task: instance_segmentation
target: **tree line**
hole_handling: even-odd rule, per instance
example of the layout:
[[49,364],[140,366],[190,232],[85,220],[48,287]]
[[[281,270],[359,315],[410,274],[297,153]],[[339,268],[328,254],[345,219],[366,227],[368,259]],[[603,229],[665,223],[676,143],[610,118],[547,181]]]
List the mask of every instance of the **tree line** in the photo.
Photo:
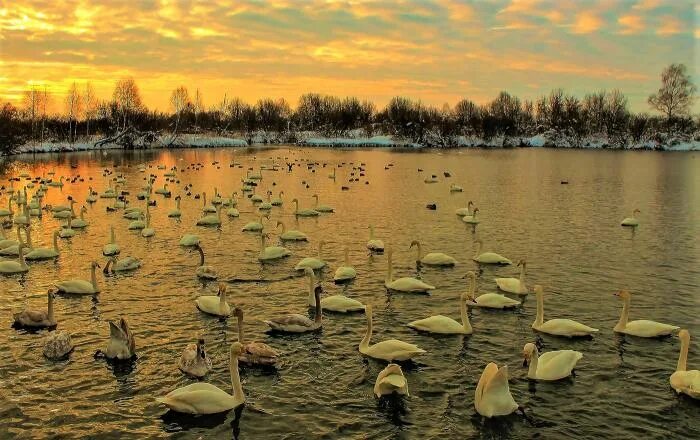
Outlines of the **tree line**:
[[[170,96],[170,112],[150,110],[144,105],[138,86],[132,77],[116,81],[111,99],[99,101],[91,84],[72,84],[61,103],[45,88],[34,87],[25,92],[22,105],[18,108],[7,102],[0,109],[0,148],[7,154],[23,143],[94,141],[95,137],[116,138],[127,131],[150,134],[152,139],[164,137],[174,140],[182,133],[207,133],[273,142],[296,142],[304,131],[327,137],[390,135],[418,144],[447,147],[456,145],[460,136],[489,140],[495,137],[526,137],[546,133],[564,136],[575,144],[589,136],[602,136],[613,146],[624,146],[630,143],[670,134],[691,134],[700,128],[700,119],[693,119],[690,114],[697,90],[683,64],[672,64],[662,71],[660,89],[649,96],[648,103],[659,115],[630,112],[626,97],[618,90],[594,92],[580,98],[557,89],[533,101],[523,100],[504,91],[490,102],[481,105],[465,98],[452,106],[435,107],[407,97],[394,97],[380,110],[370,101],[310,93],[302,95],[294,108],[284,99],[261,99],[253,104],[225,95],[221,101],[208,108],[204,106],[202,94],[197,88],[192,93],[184,86],[177,87]],[[47,110],[59,104],[64,108],[62,113],[51,113]]]

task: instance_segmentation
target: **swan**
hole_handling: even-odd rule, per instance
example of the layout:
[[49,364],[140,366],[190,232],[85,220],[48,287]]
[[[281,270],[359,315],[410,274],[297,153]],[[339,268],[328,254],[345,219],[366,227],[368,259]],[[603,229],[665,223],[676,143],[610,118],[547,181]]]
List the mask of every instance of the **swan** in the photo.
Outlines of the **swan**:
[[471,215],[465,215],[462,217],[462,221],[466,223],[475,225],[479,223],[480,222],[477,218],[477,213],[479,212],[479,208],[477,206],[473,211]]
[[237,205],[237,200],[238,193],[234,191],[229,199],[226,199],[222,201],[223,206],[228,207],[236,207]]
[[76,217],[74,211],[73,207],[76,202],[69,196],[69,206],[67,210],[65,206],[57,206],[52,208],[53,213],[53,217],[59,219],[65,219],[69,217],[74,218]]
[[204,313],[222,317],[227,317],[231,315],[231,308],[227,302],[227,288],[224,283],[220,283],[218,289],[217,295],[203,295],[198,297],[195,301],[197,308]]
[[21,226],[17,227],[18,244],[16,245],[9,246],[0,250],[0,255],[5,256],[17,256],[19,253],[19,249],[20,245],[23,245],[23,254],[25,255],[32,250],[31,245],[32,245],[31,238],[31,228],[28,226],[24,228],[27,240],[26,243],[23,240],[21,234]]
[[214,190],[214,196],[211,201],[211,204],[215,206],[220,205],[223,203],[223,199],[220,195],[218,191],[218,188],[215,187]]
[[388,249],[387,252],[388,269],[385,281],[385,286],[387,289],[404,292],[419,293],[426,293],[430,290],[434,290],[436,287],[428,284],[415,278],[409,277],[403,277],[393,281],[393,270],[392,257],[393,253],[392,249]]
[[283,205],[283,201],[282,196],[284,194],[281,190],[277,198],[271,201],[271,204],[274,206],[281,206]]
[[155,193],[158,194],[162,195],[167,197],[171,195],[171,191],[168,188],[168,187],[167,183],[162,186],[164,187],[155,190]]
[[103,350],[98,350],[98,353],[104,355],[106,358],[114,360],[127,360],[135,357],[135,340],[133,335],[129,328],[128,324],[125,318],[121,317],[118,325],[111,321],[108,321],[110,329],[110,339],[105,349]]
[[186,234],[181,237],[179,244],[180,246],[189,247],[198,246],[200,242],[200,238],[197,235],[193,234]]
[[82,206],[80,210],[80,217],[71,221],[71,227],[73,228],[82,229],[88,226],[89,223],[85,220],[84,215],[88,212],[86,207]]
[[239,217],[240,215],[240,213],[238,209],[234,207],[232,207],[227,209],[227,213],[226,211],[228,217]]
[[410,322],[407,326],[416,330],[421,331],[440,334],[472,334],[473,330],[467,314],[467,295],[464,291],[460,296],[459,303],[460,305],[461,323],[451,318],[441,315],[435,315],[422,319]]
[[209,265],[205,265],[205,256],[203,250],[199,244],[194,246],[200,255],[200,261],[199,265],[196,270],[196,276],[203,279],[214,280],[218,278],[218,275],[216,271],[213,267]]
[[373,390],[376,397],[394,394],[410,396],[408,389],[407,381],[403,374],[401,367],[397,364],[391,363],[378,374]]
[[115,234],[115,230],[114,226],[110,226],[110,242],[103,247],[103,256],[109,256],[118,255],[120,252],[120,246],[116,243]]
[[309,209],[299,210],[299,203],[297,199],[296,198],[291,201],[295,204],[295,209],[294,214],[297,216],[305,217],[318,216],[319,212],[315,210],[311,209]]
[[356,278],[357,274],[356,270],[351,266],[349,258],[349,248],[346,246],[344,250],[344,265],[337,268],[334,275],[334,282],[339,283],[352,280]]
[[307,235],[300,231],[296,230],[286,230],[286,225],[281,221],[277,221],[277,227],[282,227],[282,232],[280,235],[280,239],[284,241],[307,241],[308,239]]
[[267,194],[267,201],[263,202],[258,208],[259,210],[264,211],[268,211],[272,209],[271,198],[272,191],[268,191]]
[[450,192],[463,192],[463,188],[462,187],[457,185],[453,183],[450,186]]
[[132,207],[124,209],[124,214],[121,216],[126,219],[133,220],[138,220],[142,217],[143,213],[142,209],[137,207]]
[[127,257],[117,260],[117,256],[112,256],[107,262],[103,271],[104,274],[111,272],[120,272],[131,271],[137,269],[141,267],[141,261],[134,257]]
[[151,214],[147,210],[146,217],[146,223],[144,228],[142,229],[141,234],[144,237],[151,237],[155,235],[155,229],[150,226]]
[[8,208],[6,209],[0,209],[0,217],[4,217],[11,216],[15,213],[14,212],[12,209],[12,198],[8,198]]
[[469,305],[473,307],[480,307],[498,309],[514,307],[522,304],[518,301],[507,297],[501,294],[495,293],[487,293],[483,294],[478,297],[475,297],[476,275],[474,271],[468,271],[467,276],[470,280],[468,299]]
[[0,261],[0,273],[7,274],[23,273],[28,272],[29,268],[25,261],[24,256],[24,249],[26,245],[20,243],[18,250],[18,261]]
[[63,181],[64,179],[63,175],[62,177],[61,175],[59,181],[51,181],[46,184],[53,187],[63,187],[64,185]]
[[552,319],[544,322],[544,309],[543,289],[541,285],[536,285],[535,290],[537,301],[537,305],[536,318],[532,325],[533,329],[540,332],[558,336],[574,337],[585,336],[589,336],[598,331],[598,329],[590,327],[573,320],[567,319]]
[[34,248],[24,256],[26,260],[39,260],[55,258],[59,256],[58,239],[59,232],[55,231],[53,234],[53,248]]
[[336,169],[334,166],[333,171],[333,172],[328,175],[328,178],[335,180],[336,178]]
[[252,174],[248,175],[248,179],[253,180],[262,180],[263,176],[262,175],[262,171],[263,167],[259,167],[260,170],[258,174]]
[[416,259],[417,264],[421,264],[431,266],[453,266],[457,264],[457,260],[450,256],[443,253],[429,253],[421,257],[422,253],[422,246],[420,242],[416,240],[411,242],[409,249],[416,245],[417,250],[417,254]]
[[180,197],[179,195],[175,197],[175,208],[168,213],[168,217],[173,218],[177,218],[181,217],[181,210],[180,206],[181,202],[181,195]]
[[4,236],[3,229],[4,228],[0,227],[0,249],[3,249],[11,246],[15,246],[19,244],[19,240],[14,240],[8,239]]
[[216,214],[210,214],[203,217],[199,219],[196,223],[197,226],[221,226],[221,208],[216,209]]
[[496,363],[491,362],[485,368],[481,375],[476,388],[474,405],[477,412],[481,415],[488,418],[509,415],[519,408],[518,404],[514,401],[509,389],[508,378],[508,367],[504,365],[499,369]]
[[13,222],[16,225],[20,225],[25,226],[29,225],[31,220],[30,218],[29,211],[27,205],[22,205],[21,211],[22,215],[15,216]]
[[238,358],[243,346],[238,342],[234,342],[230,349],[230,371],[233,394],[232,396],[211,384],[198,382],[179,388],[156,400],[170,409],[177,412],[198,415],[222,413],[241,406],[245,401],[245,396],[241,385],[238,367]]
[[670,335],[673,331],[678,330],[680,327],[657,322],[648,320],[642,320],[628,321],[631,298],[630,292],[624,289],[613,295],[620,297],[624,302],[621,316],[614,328],[614,332],[627,334],[640,337],[647,337],[645,338],[664,336]]
[[95,203],[97,200],[96,194],[97,194],[93,189],[92,187],[89,187],[89,192],[87,197],[86,198],[86,202],[89,203]]
[[477,248],[473,260],[481,264],[494,264],[509,265],[513,263],[508,259],[496,253],[490,252],[481,253],[481,251],[483,244],[481,240],[477,240]]
[[520,259],[517,265],[520,266],[520,273],[519,278],[495,278],[494,280],[500,290],[510,293],[516,294],[520,294],[524,295],[528,294],[528,290],[525,281],[526,262],[524,259]]
[[47,294],[48,300],[47,310],[34,310],[27,308],[18,313],[14,314],[14,325],[18,327],[43,328],[49,328],[57,326],[57,323],[54,314],[54,300],[55,296],[53,290],[49,289]]
[[73,279],[56,283],[55,285],[59,293],[88,295],[95,294],[100,292],[97,282],[96,273],[96,269],[100,267],[98,263],[93,261],[91,264],[91,281],[88,281],[80,279]]
[[128,228],[128,230],[143,230],[146,226],[146,224],[144,220],[145,215],[141,212],[139,212],[138,219],[133,221],[129,223]]
[[670,377],[670,382],[671,386],[676,392],[685,394],[695,399],[700,399],[700,370],[687,370],[687,360],[690,341],[690,333],[685,328],[679,331],[678,337],[681,341],[681,348],[676,370]]
[[[322,309],[340,313],[345,313],[365,310],[364,304],[354,299],[341,295],[333,295],[321,299],[321,305]],[[314,307],[316,303],[315,292],[315,275],[312,269],[306,267],[305,272],[309,280],[309,287],[308,304],[310,307]]]
[[206,192],[202,192],[203,203],[203,207],[202,212],[206,214],[209,213],[215,213],[217,212],[217,208],[212,204],[207,204],[207,197]]
[[383,240],[375,239],[374,234],[374,228],[371,224],[369,227],[370,231],[370,235],[366,247],[372,252],[383,252],[385,248]]
[[316,286],[314,293],[315,303],[315,319],[311,320],[306,316],[299,314],[291,314],[267,320],[264,321],[272,331],[288,333],[304,333],[318,330],[322,328],[322,307],[320,298],[322,289],[321,286]]
[[312,196],[315,200],[315,205],[314,210],[318,212],[327,213],[329,213],[334,212],[334,208],[331,207],[326,205],[319,205],[319,197],[316,193]]
[[44,343],[43,354],[47,359],[57,360],[66,357],[74,348],[70,334],[64,331],[51,331],[47,336]]
[[266,238],[269,238],[269,235],[261,233],[261,250],[258,257],[259,261],[263,262],[266,261],[270,261],[286,257],[292,253],[284,247],[280,246],[265,246]]
[[211,358],[206,354],[204,344],[204,339],[200,338],[196,344],[188,344],[184,350],[178,362],[178,368],[183,372],[193,377],[200,378],[204,377],[212,368]]
[[626,226],[635,227],[639,225],[639,221],[638,220],[635,216],[642,212],[638,209],[634,209],[632,217],[628,217],[623,219],[621,223],[621,226]]
[[426,353],[426,351],[413,344],[408,343],[395,339],[385,340],[370,346],[370,342],[372,335],[373,328],[372,319],[372,306],[369,304],[365,306],[365,311],[367,318],[367,327],[365,335],[359,345],[359,351],[364,355],[377,359],[388,361],[405,361],[410,359],[415,356]]
[[247,223],[242,229],[242,231],[247,232],[260,232],[263,230],[263,226],[262,221],[263,221],[263,217],[261,216],[259,222],[253,221]]
[[322,239],[319,243],[317,257],[308,257],[304,258],[295,266],[295,270],[303,270],[309,268],[314,270],[318,270],[326,266],[326,262],[321,258],[322,248],[325,243]]
[[524,366],[529,365],[527,376],[531,379],[539,380],[552,381],[559,380],[570,376],[578,361],[583,357],[582,353],[572,350],[563,350],[546,352],[540,355],[537,346],[533,343],[526,343],[523,349]]
[[237,319],[238,342],[242,344],[241,352],[238,356],[238,360],[243,363],[250,365],[269,366],[274,366],[277,362],[279,357],[279,353],[267,344],[260,342],[244,342],[243,315],[243,309],[236,307],[234,313]]
[[64,226],[63,224],[62,227],[59,231],[59,237],[64,239],[73,237],[76,235],[76,231],[72,228],[72,218],[68,217],[70,218],[66,218],[67,222]]

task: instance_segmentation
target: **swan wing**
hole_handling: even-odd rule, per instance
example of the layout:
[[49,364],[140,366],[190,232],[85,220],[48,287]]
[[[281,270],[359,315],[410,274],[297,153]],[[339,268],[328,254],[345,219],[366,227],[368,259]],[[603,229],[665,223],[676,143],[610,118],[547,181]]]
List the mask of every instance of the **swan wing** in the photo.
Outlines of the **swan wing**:
[[521,287],[519,278],[495,278],[494,280],[500,290],[511,293],[520,293],[520,289]]
[[395,339],[389,339],[370,346],[366,351],[369,356],[387,360],[407,360],[415,355],[425,353],[426,351],[413,344],[408,343]]
[[481,307],[494,308],[498,308],[500,309],[510,307],[514,307],[520,305],[520,302],[512,299],[500,294],[494,293],[485,293],[476,298],[470,304]]
[[276,318],[265,321],[271,328],[280,330],[284,330],[305,329],[313,327],[315,323],[310,319],[306,316],[298,314],[292,314]]
[[508,367],[504,365],[491,375],[490,378],[484,385],[482,393],[482,409],[486,412],[481,414],[488,417],[506,415],[510,414],[518,408],[517,404],[510,393],[508,381]]
[[573,320],[567,319],[553,319],[545,322],[537,328],[537,330],[554,335],[567,336],[585,336],[598,331],[598,329],[593,328]]
[[57,283],[55,285],[60,291],[68,293],[82,294],[86,294],[95,293],[94,287],[89,281],[76,279]]
[[637,320],[628,322],[623,331],[625,333],[642,337],[652,337],[669,335],[674,331],[679,329],[680,327],[649,320]]
[[180,389],[176,390],[157,400],[175,411],[192,414],[214,414],[227,411],[241,404],[237,399],[227,393],[212,385],[205,384],[200,385],[209,385],[209,387],[190,388],[186,390]]
[[414,321],[408,324],[409,327],[419,330],[435,333],[451,334],[458,333],[464,333],[463,325],[451,318],[441,315],[436,315],[426,318]]
[[44,311],[32,310],[26,310],[21,313],[20,317],[23,322],[41,323],[47,321],[48,323],[48,313]]
[[365,306],[360,302],[354,299],[341,295],[334,295],[321,299],[321,305],[324,310],[337,311],[343,312],[365,310]]
[[434,290],[435,286],[430,285],[419,280],[415,278],[407,277],[403,277],[386,284],[389,289],[401,291],[414,292],[424,292],[430,290]]
[[556,380],[569,376],[579,360],[583,357],[582,353],[572,350],[561,350],[544,353],[538,358],[537,377],[546,380]]
[[670,383],[673,389],[677,392],[686,394],[696,399],[700,399],[700,370],[691,370],[689,371],[677,371],[672,374],[670,378]]
[[259,357],[274,358],[278,357],[278,352],[268,345],[264,343],[260,342],[249,342],[244,347],[245,352],[251,355]]

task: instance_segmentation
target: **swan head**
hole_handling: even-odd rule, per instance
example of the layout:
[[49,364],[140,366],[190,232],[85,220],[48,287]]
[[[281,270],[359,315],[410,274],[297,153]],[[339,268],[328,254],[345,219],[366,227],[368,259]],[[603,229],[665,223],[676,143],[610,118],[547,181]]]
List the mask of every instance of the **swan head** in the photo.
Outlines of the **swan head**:
[[517,264],[517,266],[521,266],[526,267],[526,260],[524,259],[520,259]]
[[101,268],[101,266],[95,261],[94,260],[91,264],[91,268],[93,269],[97,268]]
[[633,212],[634,215],[639,214],[642,212],[638,209],[635,209]]
[[243,318],[243,310],[239,307],[235,307],[234,312],[234,314],[237,318],[242,320]]
[[230,351],[232,356],[238,357],[243,351],[243,345],[239,342],[233,342],[231,346]]
[[414,246],[420,246],[420,242],[417,240],[413,240],[410,245],[409,248],[412,248]]
[[626,289],[623,289],[615,293],[613,294],[623,299],[627,299],[631,298],[631,296],[630,292]]
[[282,222],[278,220],[276,224],[277,227],[282,226],[283,226],[283,223]]
[[690,334],[688,330],[686,329],[681,329],[678,334],[679,339],[681,339],[681,341],[688,343],[690,340]]
[[205,342],[203,338],[199,338],[197,344],[197,354],[201,359],[205,359],[206,357],[205,346]]
[[224,283],[220,283],[218,287],[217,297],[222,295],[225,294],[227,289],[225,284]]
[[292,201],[292,203],[298,203],[298,199],[294,198]]
[[535,293],[539,295],[543,294],[543,287],[540,285],[535,285],[534,288]]
[[476,279],[476,273],[473,271],[468,271],[464,278],[468,278],[473,281]]
[[523,349],[523,358],[524,356],[523,366],[527,366],[533,354],[537,348],[536,347],[534,343],[526,343]]
[[476,214],[474,213],[479,212],[479,208],[477,207],[476,206],[473,210],[473,214]]

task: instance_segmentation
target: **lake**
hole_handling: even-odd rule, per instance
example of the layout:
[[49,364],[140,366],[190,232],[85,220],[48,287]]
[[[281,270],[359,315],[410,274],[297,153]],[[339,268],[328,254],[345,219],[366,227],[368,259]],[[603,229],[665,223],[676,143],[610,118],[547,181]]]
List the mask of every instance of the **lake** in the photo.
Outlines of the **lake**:
[[[681,348],[677,337],[647,340],[613,333],[623,303],[612,294],[625,287],[632,292],[631,319],[651,319],[687,328],[692,335],[688,368],[700,367],[700,243],[700,168],[696,153],[676,153],[539,149],[416,151],[279,147],[273,148],[88,152],[18,157],[4,168],[3,183],[25,171],[32,176],[80,176],[75,182],[47,190],[45,204],[65,204],[69,194],[83,206],[90,185],[101,194],[115,176],[124,175],[131,206],[145,206],[135,198],[149,173],[158,175],[154,188],[163,187],[165,171],[156,165],[177,166],[180,184],[170,184],[174,197],[153,196],[152,223],[157,235],[145,240],[119,212],[106,212],[112,198],[87,205],[89,226],[71,239],[60,241],[61,256],[55,261],[31,262],[28,274],[0,277],[0,415],[0,438],[170,438],[279,438],[372,439],[555,438],[700,438],[699,403],[676,393],[668,385]],[[196,296],[216,293],[217,282],[204,283],[195,278],[199,255],[177,244],[183,233],[198,233],[208,261],[224,279],[261,279],[281,281],[229,283],[228,302],[244,309],[247,340],[264,341],[283,354],[278,370],[240,369],[248,404],[221,416],[189,417],[170,412],[154,398],[194,381],[180,373],[176,364],[185,346],[203,336],[214,367],[205,380],[231,393],[227,351],[237,335],[234,317],[224,321],[203,314],[195,306]],[[308,280],[294,276],[294,265],[305,256],[316,256],[319,240],[325,240],[323,257],[329,264],[321,273],[325,294],[341,293],[374,306],[374,343],[392,337],[414,343],[428,351],[404,368],[411,397],[377,400],[371,390],[384,363],[363,357],[357,350],[366,328],[365,314],[325,313],[322,332],[287,336],[269,335],[262,319],[286,313],[307,313]],[[435,337],[406,328],[406,323],[438,313],[459,319],[458,297],[467,287],[466,272],[476,269],[478,292],[496,292],[494,277],[518,276],[517,266],[479,268],[472,260],[477,242],[513,260],[527,259],[527,284],[544,286],[546,318],[572,318],[600,329],[593,339],[569,339],[537,334],[530,328],[535,316],[535,294],[527,295],[522,306],[510,311],[469,309],[473,335]],[[46,290],[59,279],[88,278],[90,261],[107,262],[100,249],[109,241],[109,226],[114,225],[122,256],[141,257],[144,266],[129,274],[97,278],[102,290],[97,298],[57,296],[55,304],[58,329],[70,332],[76,349],[66,361],[50,361],[41,356],[45,333],[11,329],[12,313],[27,305],[46,308]],[[240,218],[224,218],[220,229],[194,226],[203,206],[193,195],[218,189],[225,197],[238,190],[248,168],[279,166],[278,171],[264,170],[256,194],[284,191],[284,206],[273,208],[266,228],[272,245],[278,241],[277,219],[309,235],[309,243],[286,243],[293,256],[264,266],[258,262],[259,235],[240,232],[246,222],[260,218],[256,207],[246,198],[239,199]],[[487,362],[509,366],[511,394],[527,413],[486,420],[474,410],[474,390]],[[583,352],[574,377],[556,382],[529,382],[522,361],[523,344],[540,340],[542,351],[573,349]],[[368,226],[393,249],[395,276],[418,276],[437,287],[430,295],[390,293],[385,289],[386,255],[367,254]],[[109,339],[108,321],[124,315],[136,337],[137,361],[116,365],[93,356]],[[458,260],[456,268],[416,267],[412,240],[420,240],[426,252],[445,252]],[[48,214],[32,221],[33,241],[49,246],[60,221]],[[346,286],[335,286],[332,279],[347,244],[358,278]],[[302,208],[313,207],[315,193],[336,211],[316,218],[294,218],[292,199],[298,198]],[[471,199],[479,209],[480,225],[470,228],[454,213]],[[638,229],[622,228],[619,222],[640,208]],[[182,219],[167,218],[177,194],[182,194]],[[349,183],[351,172],[363,162],[366,174]],[[464,192],[449,192],[451,182],[464,187]],[[185,169],[190,163],[202,163],[201,170]],[[438,183],[423,183],[433,173]],[[141,174],[138,164],[153,166]],[[190,197],[182,188],[192,183]],[[336,180],[328,178],[335,166]],[[288,173],[286,163],[297,164]]]

